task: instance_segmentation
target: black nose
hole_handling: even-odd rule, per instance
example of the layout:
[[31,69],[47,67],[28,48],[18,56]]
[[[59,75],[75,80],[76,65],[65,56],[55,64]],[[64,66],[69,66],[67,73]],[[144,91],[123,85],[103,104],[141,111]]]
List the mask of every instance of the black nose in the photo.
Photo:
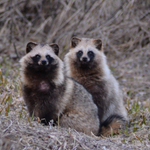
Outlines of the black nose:
[[87,57],[83,57],[82,60],[83,62],[87,62],[88,61]]
[[41,63],[42,65],[46,65],[47,61],[46,60],[42,60]]

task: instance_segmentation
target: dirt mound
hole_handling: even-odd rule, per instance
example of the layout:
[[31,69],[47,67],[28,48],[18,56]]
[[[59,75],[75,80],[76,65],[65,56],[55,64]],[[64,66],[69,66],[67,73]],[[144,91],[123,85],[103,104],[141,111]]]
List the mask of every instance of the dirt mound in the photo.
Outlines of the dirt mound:
[[[112,150],[116,149],[117,150],[123,149],[123,150],[127,149],[131,150],[130,149],[140,148],[142,147],[137,145],[131,144],[125,144],[120,142],[124,139],[122,138],[114,138],[112,139],[93,137],[88,136],[70,129],[66,129],[50,127],[45,127],[40,124],[36,122],[32,122],[32,124],[30,124],[21,119],[19,120],[14,117],[6,118],[8,117],[0,117],[1,122],[0,127],[1,134],[0,135],[0,149],[4,149],[2,150],[9,149],[13,150],[30,149],[65,149],[69,150],[74,149],[81,150],[85,149],[89,150],[93,149],[94,150],[99,149],[108,150],[106,149]],[[143,147],[144,148],[148,148],[147,146]]]

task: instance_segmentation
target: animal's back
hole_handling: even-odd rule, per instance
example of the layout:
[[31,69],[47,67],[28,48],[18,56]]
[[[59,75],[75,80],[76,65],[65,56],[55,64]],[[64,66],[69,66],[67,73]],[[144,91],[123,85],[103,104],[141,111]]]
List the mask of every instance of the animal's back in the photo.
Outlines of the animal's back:
[[[98,135],[99,133],[100,122],[98,116],[98,110],[97,106],[93,103],[93,100],[91,94],[87,92],[87,91],[83,86],[76,82],[71,79],[67,79],[70,80],[67,82],[73,82],[73,90],[72,97],[70,97],[70,100],[67,106],[64,114],[65,114],[61,120],[60,125],[65,126],[74,126],[72,125],[76,124],[76,129],[79,131],[86,133],[90,135],[92,131],[95,135]],[[67,125],[66,123],[67,121]]]

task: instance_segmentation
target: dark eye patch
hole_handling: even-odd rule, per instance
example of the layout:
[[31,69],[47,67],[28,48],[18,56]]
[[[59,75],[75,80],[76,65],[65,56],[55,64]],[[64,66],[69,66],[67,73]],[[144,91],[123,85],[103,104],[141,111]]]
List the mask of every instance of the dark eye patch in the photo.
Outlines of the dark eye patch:
[[49,59],[51,58],[50,55],[46,55],[46,58]]
[[96,56],[95,55],[93,51],[88,51],[88,54],[87,54],[90,59],[92,59]]
[[32,56],[32,60],[35,62],[38,62],[40,60],[41,56],[38,54],[33,57]]
[[46,55],[46,58],[50,64],[54,59],[49,55]]
[[80,49],[76,54],[79,59],[83,54],[83,53]]

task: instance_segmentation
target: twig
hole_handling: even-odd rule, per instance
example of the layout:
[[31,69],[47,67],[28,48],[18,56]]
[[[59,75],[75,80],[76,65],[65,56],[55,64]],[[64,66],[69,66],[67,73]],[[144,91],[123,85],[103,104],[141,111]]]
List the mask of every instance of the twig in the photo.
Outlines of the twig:
[[20,59],[20,57],[17,50],[15,43],[13,43],[14,49],[18,59],[19,57]]
[[12,121],[10,119],[10,125],[4,130],[3,131],[4,134],[12,125]]

